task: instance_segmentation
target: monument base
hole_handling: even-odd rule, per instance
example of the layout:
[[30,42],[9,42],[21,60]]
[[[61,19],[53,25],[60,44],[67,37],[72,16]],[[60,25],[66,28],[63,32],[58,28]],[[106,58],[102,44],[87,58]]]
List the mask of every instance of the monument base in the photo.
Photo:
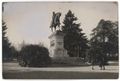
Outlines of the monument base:
[[54,49],[53,52],[54,52],[52,56],[52,58],[60,58],[69,57],[68,53],[67,55],[67,49],[66,51],[63,47],[63,49]]
[[55,58],[60,58],[69,57],[69,54],[68,56],[67,51],[64,47],[64,38],[65,34],[61,31],[60,30],[56,30],[56,31],[52,33],[49,37],[50,41],[50,47],[49,51],[50,53],[50,57]]
[[85,63],[84,59],[83,59],[79,57],[65,57],[61,58],[52,58],[52,64],[55,66],[73,66],[80,65],[80,66],[84,65],[88,65],[89,64]]

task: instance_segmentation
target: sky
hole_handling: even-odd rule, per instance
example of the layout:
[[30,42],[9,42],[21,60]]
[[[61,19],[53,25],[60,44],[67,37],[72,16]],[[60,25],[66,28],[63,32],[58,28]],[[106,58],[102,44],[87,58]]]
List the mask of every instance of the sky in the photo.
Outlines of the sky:
[[82,32],[86,35],[89,40],[90,38],[90,34],[92,33],[92,29],[96,27],[98,23],[101,19],[114,21],[118,21],[118,7],[117,3],[113,2],[9,2],[4,5],[3,20],[5,21],[8,28],[7,30],[7,34],[8,38],[12,44],[16,46],[20,44],[24,41],[25,43],[32,44],[37,44],[41,42],[47,47],[49,48],[49,41],[48,36],[52,33],[49,27],[52,19],[52,13],[53,11],[57,12],[61,12],[62,14],[60,18],[61,26],[63,25],[62,23],[65,16],[69,9],[70,10],[71,10],[78,19],[76,22],[77,23],[81,23],[80,29],[81,27],[83,30]]

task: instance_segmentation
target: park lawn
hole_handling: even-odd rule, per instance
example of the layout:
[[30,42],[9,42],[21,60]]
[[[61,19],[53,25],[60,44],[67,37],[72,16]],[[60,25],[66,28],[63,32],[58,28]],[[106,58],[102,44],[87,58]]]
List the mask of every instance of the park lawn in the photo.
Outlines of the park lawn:
[[3,72],[3,78],[6,79],[118,79],[118,73],[110,73],[104,72],[106,73],[96,72],[71,72],[57,71],[37,71],[23,72],[17,72],[13,71],[15,72]]

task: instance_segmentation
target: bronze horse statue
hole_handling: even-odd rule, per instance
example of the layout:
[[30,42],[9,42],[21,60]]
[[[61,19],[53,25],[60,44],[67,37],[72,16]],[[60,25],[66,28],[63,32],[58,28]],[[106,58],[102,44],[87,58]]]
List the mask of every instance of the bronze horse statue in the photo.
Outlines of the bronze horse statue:
[[60,12],[54,13],[56,12],[53,12],[52,21],[50,27],[53,33],[53,27],[56,31],[56,27],[58,26],[60,30],[60,19],[61,13]]

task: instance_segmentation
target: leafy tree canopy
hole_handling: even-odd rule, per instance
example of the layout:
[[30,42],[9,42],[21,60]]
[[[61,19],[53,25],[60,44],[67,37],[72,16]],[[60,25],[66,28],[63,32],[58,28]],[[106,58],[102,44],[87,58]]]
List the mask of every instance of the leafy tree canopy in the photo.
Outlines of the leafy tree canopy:
[[90,48],[91,52],[89,53],[97,55],[98,54],[102,55],[107,56],[107,54],[111,55],[109,54],[114,54],[118,53],[118,22],[113,22],[108,20],[106,21],[102,19],[101,19],[96,28],[94,28],[92,32],[94,32],[90,35],[92,35],[92,37],[90,41],[90,43],[91,47],[90,45],[91,50]]

